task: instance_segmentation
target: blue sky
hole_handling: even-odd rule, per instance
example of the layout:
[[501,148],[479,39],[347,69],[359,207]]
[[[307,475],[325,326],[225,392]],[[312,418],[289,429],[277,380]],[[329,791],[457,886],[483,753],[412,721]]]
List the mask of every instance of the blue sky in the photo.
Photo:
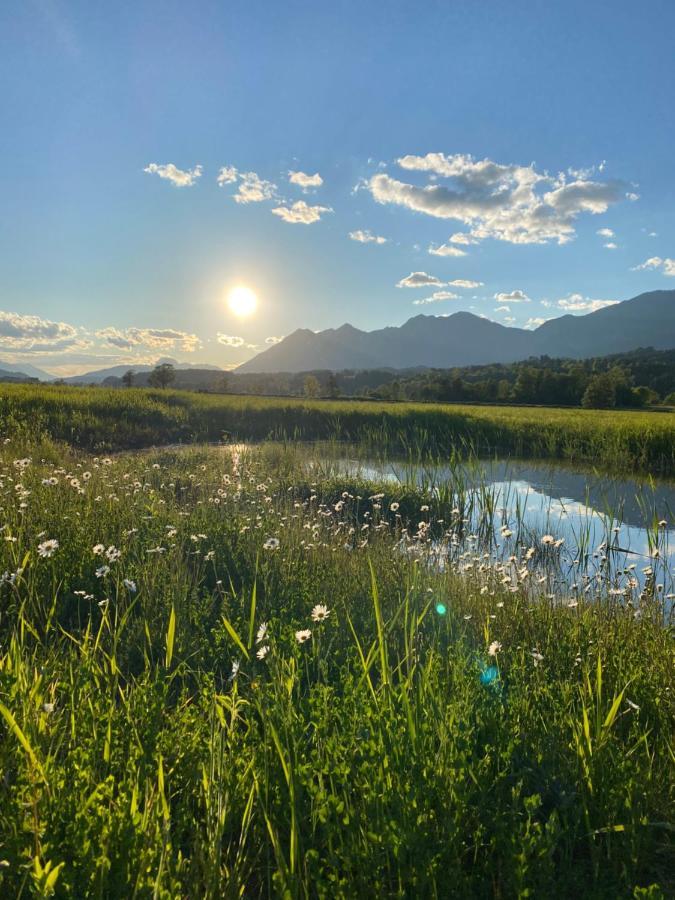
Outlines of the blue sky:
[[[0,8],[0,360],[31,363],[61,374],[165,356],[232,367],[298,327],[321,329],[348,321],[364,330],[400,324],[417,313],[446,315],[462,308],[517,327],[569,312],[575,314],[652,289],[675,287],[675,119],[673,113],[675,6],[672,2],[405,2],[223,2],[110,4],[59,0],[31,0]],[[229,288],[246,284],[259,295],[257,314],[239,320],[225,303]],[[305,184],[304,176],[319,175],[321,184]],[[413,286],[396,286],[413,273]]]

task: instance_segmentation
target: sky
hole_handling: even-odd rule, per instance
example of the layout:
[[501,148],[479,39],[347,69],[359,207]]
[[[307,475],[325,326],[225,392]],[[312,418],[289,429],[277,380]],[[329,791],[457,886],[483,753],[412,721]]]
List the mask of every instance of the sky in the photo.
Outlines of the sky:
[[[464,309],[511,326],[532,328],[554,315],[582,314],[649,290],[675,288],[675,52],[675,5],[669,0],[568,0],[561,4],[531,0],[407,2],[172,2],[103,3],[96,0],[26,0],[0,6],[0,365],[30,363],[58,376],[115,365],[150,363],[161,357],[232,368],[300,327],[318,330],[349,323],[366,330],[401,324],[414,315],[448,315]],[[247,317],[228,303],[233,287],[255,292],[258,307]]]

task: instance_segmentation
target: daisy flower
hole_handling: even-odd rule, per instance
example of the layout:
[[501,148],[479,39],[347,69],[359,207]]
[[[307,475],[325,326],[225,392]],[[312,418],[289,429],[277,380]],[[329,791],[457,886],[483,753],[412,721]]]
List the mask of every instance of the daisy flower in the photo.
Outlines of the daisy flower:
[[311,614],[311,617],[314,622],[323,622],[329,617],[330,611],[326,605],[322,604],[318,604],[313,607]]
[[46,558],[50,558],[56,551],[59,547],[59,542],[54,539],[49,539],[39,544],[37,549],[39,557]]

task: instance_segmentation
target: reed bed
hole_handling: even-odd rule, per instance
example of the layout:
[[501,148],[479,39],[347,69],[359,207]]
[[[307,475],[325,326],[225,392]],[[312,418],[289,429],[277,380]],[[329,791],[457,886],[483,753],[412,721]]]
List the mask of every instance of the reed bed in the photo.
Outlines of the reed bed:
[[0,425],[6,433],[21,434],[32,440],[44,435],[96,453],[177,443],[278,440],[294,441],[337,440],[385,450],[390,453],[416,453],[502,455],[560,459],[589,463],[607,468],[666,474],[675,472],[675,415],[671,412],[643,412],[492,406],[482,406],[248,397],[137,389],[128,390],[38,385],[3,385],[0,389]]

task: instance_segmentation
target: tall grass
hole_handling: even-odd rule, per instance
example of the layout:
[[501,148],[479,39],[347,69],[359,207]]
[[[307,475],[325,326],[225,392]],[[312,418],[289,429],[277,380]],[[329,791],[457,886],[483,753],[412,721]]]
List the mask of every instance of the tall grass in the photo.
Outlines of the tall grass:
[[577,602],[538,583],[528,544],[514,546],[518,575],[505,583],[503,563],[476,550],[456,565],[437,568],[432,551],[434,530],[450,530],[442,496],[406,489],[317,476],[299,453],[276,446],[246,451],[193,448],[99,458],[47,442],[29,449],[11,442],[1,450],[0,719],[0,894],[9,897],[651,897],[672,893],[672,643],[656,586],[616,598],[599,582]]
[[670,473],[675,469],[675,418],[672,413],[609,411],[516,407],[502,407],[348,401],[315,401],[198,394],[186,392],[22,385],[3,385],[0,389],[0,424],[5,432],[36,439],[45,434],[84,449],[101,452],[163,444],[204,441],[285,439],[290,440],[335,440],[356,442],[391,452],[453,454],[470,452],[564,459],[615,468]]

